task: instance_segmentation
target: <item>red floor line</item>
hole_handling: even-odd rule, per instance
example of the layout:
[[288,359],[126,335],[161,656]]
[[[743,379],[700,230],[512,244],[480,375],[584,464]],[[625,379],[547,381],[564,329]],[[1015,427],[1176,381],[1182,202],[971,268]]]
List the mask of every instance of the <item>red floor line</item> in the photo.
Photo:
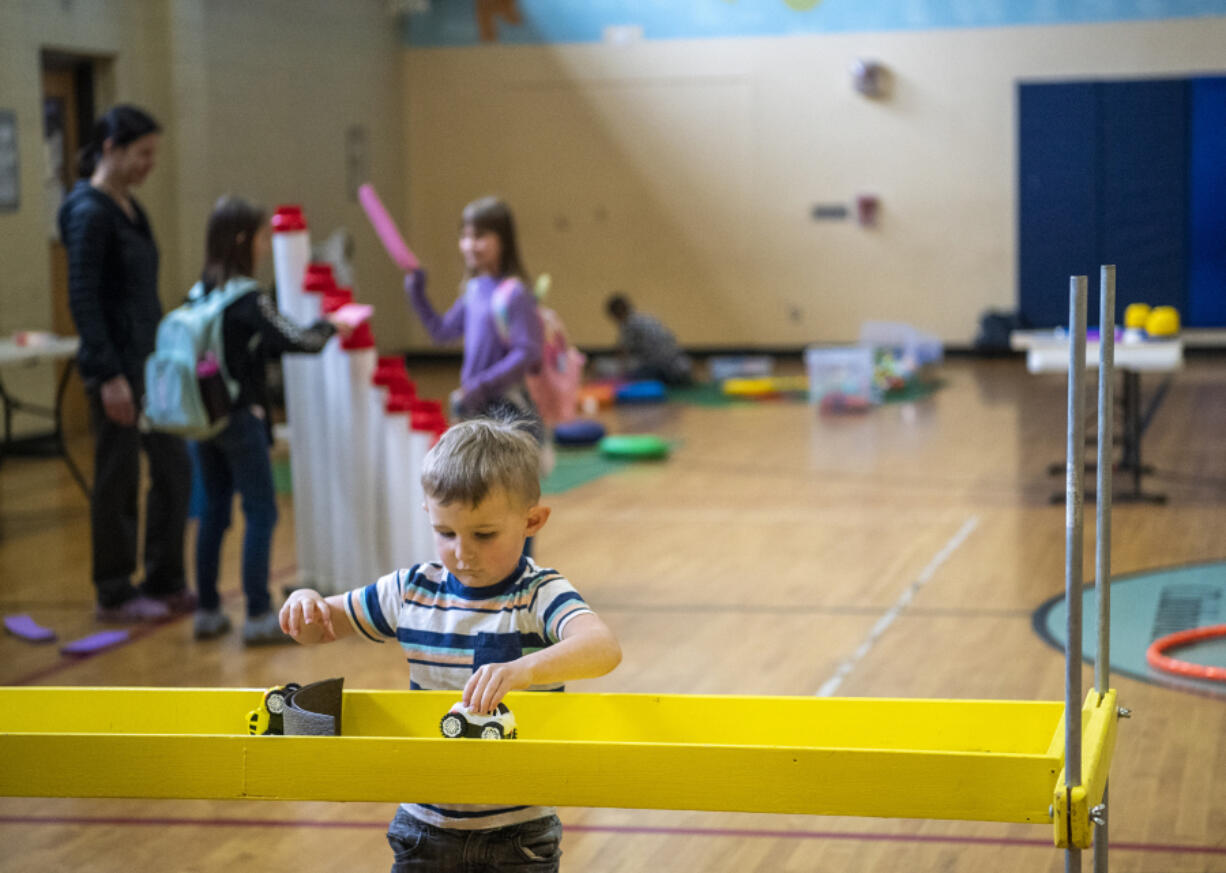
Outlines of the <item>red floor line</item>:
[[[825,840],[999,846],[1052,849],[1051,842],[1018,838],[854,832],[630,826],[565,824],[566,830],[575,833],[612,833],[634,835],[679,836]],[[387,822],[274,819],[226,819],[103,817],[0,816],[0,825],[144,826],[155,827],[185,827],[386,829]],[[1208,846],[1113,841],[1110,848],[1117,851],[1181,854],[1226,855],[1226,845]]]

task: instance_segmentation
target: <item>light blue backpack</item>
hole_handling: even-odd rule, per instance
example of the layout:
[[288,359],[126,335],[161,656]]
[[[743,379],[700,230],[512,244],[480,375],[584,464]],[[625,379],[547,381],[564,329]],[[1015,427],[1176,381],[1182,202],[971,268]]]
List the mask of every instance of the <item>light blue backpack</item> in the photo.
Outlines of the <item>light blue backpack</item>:
[[223,430],[228,420],[224,414],[219,414],[216,403],[206,405],[201,378],[207,383],[209,371],[215,372],[225,393],[225,409],[238,397],[239,385],[231,378],[225,362],[223,328],[223,315],[229,305],[248,293],[259,290],[258,282],[246,277],[234,278],[207,294],[199,282],[189,292],[188,301],[165,315],[157,330],[155,349],[146,361],[145,374],[144,422],[150,430],[170,433],[192,439],[208,439]]

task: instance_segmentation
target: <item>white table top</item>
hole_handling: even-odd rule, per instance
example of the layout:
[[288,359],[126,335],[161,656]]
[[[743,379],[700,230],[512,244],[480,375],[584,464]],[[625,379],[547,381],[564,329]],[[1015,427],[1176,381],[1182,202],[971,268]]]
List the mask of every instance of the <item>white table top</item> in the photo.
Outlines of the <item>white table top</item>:
[[76,354],[80,344],[79,337],[46,336],[40,338],[32,344],[20,345],[11,338],[0,338],[0,366],[15,363],[34,363],[40,361],[56,360],[71,357]]
[[[1184,343],[1180,337],[1160,340],[1142,340],[1120,339],[1114,345],[1114,364],[1116,368],[1136,372],[1171,372],[1182,368]],[[1010,337],[1011,348],[1027,352],[1027,370],[1032,373],[1067,372],[1069,353],[1067,332],[1058,330],[1014,331]],[[1086,365],[1095,369],[1098,365],[1099,341],[1093,340],[1086,343]]]

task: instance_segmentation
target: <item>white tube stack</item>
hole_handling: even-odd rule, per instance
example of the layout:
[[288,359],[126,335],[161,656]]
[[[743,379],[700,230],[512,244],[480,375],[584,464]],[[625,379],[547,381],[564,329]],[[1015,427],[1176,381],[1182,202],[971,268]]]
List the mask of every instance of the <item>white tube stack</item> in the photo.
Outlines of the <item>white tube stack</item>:
[[[360,325],[348,339],[328,346],[324,353],[325,389],[328,405],[326,424],[331,455],[322,476],[327,483],[332,550],[330,563],[332,572],[328,593],[339,593],[377,579],[376,554],[376,524],[373,471],[368,448],[371,441],[369,398],[376,357],[374,338],[368,323]],[[339,289],[337,293],[325,295],[324,312],[329,314],[352,300],[350,289]]]
[[342,345],[349,359],[347,400],[350,408],[351,427],[349,456],[355,460],[349,481],[349,492],[352,502],[352,517],[357,530],[356,536],[350,545],[356,552],[353,565],[357,577],[351,577],[351,586],[368,584],[384,572],[377,562],[375,495],[375,481],[376,459],[369,450],[372,443],[373,424],[369,396],[372,392],[371,381],[376,365],[377,353],[373,335],[367,323]]
[[[370,583],[385,573],[437,558],[420,480],[424,455],[447,426],[440,402],[419,400],[401,357],[378,358],[369,323],[363,323],[344,343],[334,337],[320,354],[287,354],[282,358],[290,439],[296,546],[300,584],[329,595]],[[328,264],[309,264],[309,234],[300,207],[280,207],[274,218],[273,252],[280,311],[298,325],[307,326],[352,300],[352,291],[338,288]]]
[[[318,582],[319,560],[313,533],[317,528],[311,488],[312,423],[317,420],[311,409],[311,385],[307,355],[284,355],[282,363],[285,403],[290,436],[291,466],[295,521],[295,543],[298,568],[298,585],[313,588]],[[308,295],[304,290],[304,280],[310,253],[309,233],[300,206],[282,206],[277,209],[272,220],[273,233],[272,248],[278,307],[285,316],[300,324],[307,320]]]
[[411,482],[420,478],[420,468],[414,468],[411,463],[410,427],[409,418],[413,398],[406,393],[397,393],[393,385],[386,407],[387,417],[383,455],[386,473],[386,487],[383,492],[384,503],[379,510],[386,523],[390,563],[387,570],[406,569],[429,558],[416,552],[409,532],[414,513],[423,514],[420,502],[414,504]]
[[374,563],[377,576],[393,570],[391,543],[392,531],[388,516],[383,510],[390,505],[388,469],[385,433],[392,424],[386,407],[393,392],[392,386],[411,386],[403,358],[396,356],[379,357],[376,369],[372,377],[368,400],[371,425],[368,452],[373,471],[373,499],[375,522],[375,552]]
[[421,474],[426,454],[446,428],[446,421],[439,401],[417,400],[413,403],[410,419],[409,464],[412,474],[406,485],[410,490],[415,511],[406,521],[410,546],[418,561],[436,560],[438,556],[435,549],[433,528],[426,512],[421,509],[426,498],[421,483]]

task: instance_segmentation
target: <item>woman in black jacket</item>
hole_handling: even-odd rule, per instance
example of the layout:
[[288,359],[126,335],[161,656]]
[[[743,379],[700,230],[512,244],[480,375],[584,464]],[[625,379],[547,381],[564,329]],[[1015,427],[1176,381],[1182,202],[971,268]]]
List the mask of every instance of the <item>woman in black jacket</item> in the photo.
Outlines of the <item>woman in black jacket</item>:
[[[162,310],[157,291],[158,251],[147,216],[130,192],[144,181],[154,165],[160,137],[158,122],[137,107],[117,105],[100,118],[79,157],[80,179],[58,211],[60,234],[68,253],[70,310],[81,340],[77,365],[86,387],[95,437],[95,479],[91,499],[92,577],[96,588],[98,619],[117,622],[157,621],[194,609],[196,597],[185,587],[184,536],[190,493],[190,463],[183,440],[167,434],[139,432],[137,425],[145,359],[152,351]],[[151,481],[146,502],[143,583],[138,591],[131,578],[136,569],[140,450],[148,457]]]

